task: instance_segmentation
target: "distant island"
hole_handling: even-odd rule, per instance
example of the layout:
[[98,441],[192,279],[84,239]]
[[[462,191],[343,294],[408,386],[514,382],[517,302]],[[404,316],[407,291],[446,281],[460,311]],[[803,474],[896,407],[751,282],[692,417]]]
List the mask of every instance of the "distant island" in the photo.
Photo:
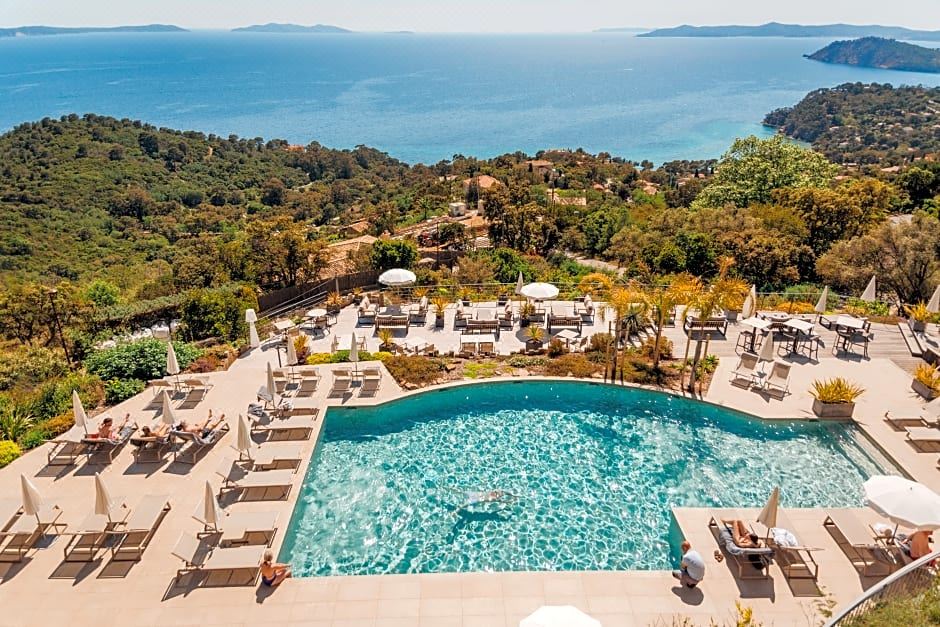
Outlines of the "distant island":
[[810,59],[828,63],[905,71],[940,73],[940,50],[919,46],[890,39],[874,37],[867,37],[859,39],[834,42],[806,57]]
[[152,33],[189,32],[185,29],[173,25],[152,24],[146,25],[107,27],[63,27],[41,26],[26,26],[11,28],[0,28],[0,38],[9,37],[43,36],[77,34],[100,33]]
[[799,25],[773,22],[757,26],[732,25],[716,26],[699,26],[683,25],[671,28],[658,29],[637,36],[644,37],[834,37],[851,38],[871,36],[907,40],[940,40],[940,31],[923,31],[894,26],[837,24],[823,25]]
[[319,24],[308,26],[286,23],[269,23],[261,25],[254,25],[232,29],[232,32],[249,32],[272,33],[321,33],[350,33],[354,31],[331,25]]
[[640,27],[607,27],[605,28],[599,28],[594,30],[595,33],[629,33],[636,34],[648,32],[651,29]]

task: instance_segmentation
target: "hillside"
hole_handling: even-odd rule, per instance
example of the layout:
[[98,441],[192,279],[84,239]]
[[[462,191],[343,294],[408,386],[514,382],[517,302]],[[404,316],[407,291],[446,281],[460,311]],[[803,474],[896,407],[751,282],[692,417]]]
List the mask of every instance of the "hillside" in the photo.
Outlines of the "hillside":
[[915,45],[890,39],[874,37],[866,37],[859,39],[834,42],[806,57],[810,59],[828,63],[915,72],[940,72],[940,50]]
[[836,24],[822,25],[802,25],[771,22],[759,26],[740,25],[700,26],[683,25],[671,28],[658,29],[639,35],[641,37],[860,37],[873,36],[898,39],[940,41],[940,31],[925,31],[893,26]]
[[120,26],[116,27],[62,27],[40,26],[26,26],[11,28],[0,28],[0,37],[50,36],[55,35],[101,33],[152,33],[187,32],[187,30],[173,25],[152,24],[148,25]]
[[940,134],[937,129],[940,122],[940,88],[912,87],[894,87],[890,85],[847,83],[834,88],[814,90],[794,106],[773,111],[766,116],[764,122],[793,138],[812,143],[813,147],[835,161],[866,163],[875,163],[885,160],[886,164],[897,163],[925,154],[940,152]]
[[330,25],[318,24],[311,26],[307,26],[285,23],[270,23],[262,25],[254,25],[232,29],[232,32],[249,32],[272,33],[351,33],[352,31],[339,27]]

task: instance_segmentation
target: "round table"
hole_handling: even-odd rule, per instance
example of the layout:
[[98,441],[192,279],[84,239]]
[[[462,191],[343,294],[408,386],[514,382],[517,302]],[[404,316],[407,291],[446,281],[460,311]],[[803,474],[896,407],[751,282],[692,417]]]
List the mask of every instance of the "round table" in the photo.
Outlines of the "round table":
[[766,312],[762,314],[764,318],[774,323],[783,323],[791,319],[793,317],[791,315],[783,312],[771,311],[773,312]]
[[306,311],[305,318],[318,318],[323,317],[327,315],[327,311],[322,308],[317,308]]

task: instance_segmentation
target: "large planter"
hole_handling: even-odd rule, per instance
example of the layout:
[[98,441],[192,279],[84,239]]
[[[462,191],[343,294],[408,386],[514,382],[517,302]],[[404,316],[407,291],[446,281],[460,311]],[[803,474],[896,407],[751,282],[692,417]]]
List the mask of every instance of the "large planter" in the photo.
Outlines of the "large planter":
[[543,343],[542,340],[530,339],[526,339],[526,348],[527,352],[534,352],[541,351],[543,347]]
[[911,388],[921,396],[927,400],[930,401],[938,397],[938,393],[934,390],[916,379],[912,380]]
[[820,418],[835,419],[850,419],[853,415],[855,404],[854,402],[848,403],[826,403],[814,398],[813,407],[813,411],[816,416]]
[[913,332],[917,333],[921,333],[926,332],[927,322],[921,321],[917,321],[909,318],[908,322],[910,327]]
[[445,319],[443,314],[436,314],[435,317],[435,327],[439,328],[443,328],[445,325]]

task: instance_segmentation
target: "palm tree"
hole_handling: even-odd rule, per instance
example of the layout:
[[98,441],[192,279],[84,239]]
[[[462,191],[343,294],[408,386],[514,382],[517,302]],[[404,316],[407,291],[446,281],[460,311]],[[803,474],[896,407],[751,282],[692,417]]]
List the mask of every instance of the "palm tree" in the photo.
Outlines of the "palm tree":
[[[615,311],[616,320],[614,325],[615,331],[613,340],[611,344],[612,356],[608,361],[611,365],[610,377],[613,382],[618,370],[618,358],[621,365],[626,359],[620,356],[620,350],[626,352],[628,339],[631,335],[639,331],[639,318],[646,313],[647,305],[647,297],[640,286],[632,282],[625,286],[612,289],[609,304]],[[623,348],[619,347],[621,338],[623,338]],[[622,365],[619,370],[622,380]]]
[[650,289],[647,293],[648,302],[653,311],[654,320],[656,329],[653,353],[653,366],[656,371],[659,367],[662,336],[662,331],[670,312],[678,305],[686,305],[693,301],[702,288],[700,280],[692,275],[687,273],[676,276],[668,286],[657,286]]

